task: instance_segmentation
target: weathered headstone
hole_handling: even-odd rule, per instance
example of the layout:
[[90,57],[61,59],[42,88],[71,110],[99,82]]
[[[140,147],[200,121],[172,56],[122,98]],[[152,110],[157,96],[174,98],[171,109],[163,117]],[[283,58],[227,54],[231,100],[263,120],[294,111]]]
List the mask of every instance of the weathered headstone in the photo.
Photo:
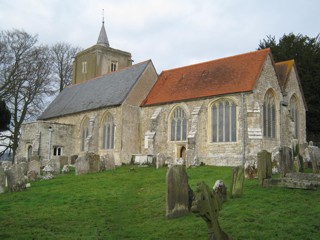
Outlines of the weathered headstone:
[[66,156],[61,156],[59,157],[60,165],[61,166],[68,165],[68,157]]
[[245,178],[249,179],[253,179],[257,177],[257,167],[256,169],[255,165],[247,165],[247,167],[245,169]]
[[35,161],[33,160],[38,161],[40,162],[40,156],[38,155],[32,155],[30,159],[30,161]]
[[167,186],[166,199],[166,214],[167,218],[175,218],[183,216],[189,213],[191,207],[192,201],[192,191],[188,183],[188,178],[185,167],[186,166],[174,166],[168,169],[166,179]]
[[213,191],[217,194],[219,201],[220,207],[221,209],[222,204],[227,201],[227,188],[222,180],[217,180],[214,185],[213,187]]
[[105,169],[107,170],[111,170],[115,169],[115,162],[114,155],[112,154],[107,154],[105,157]]
[[88,152],[90,153],[87,153],[85,157],[88,159],[89,163],[89,171],[90,173],[99,172],[100,170],[100,156],[92,152]]
[[292,173],[293,171],[293,156],[292,149],[288,147],[284,146],[281,151],[281,157],[279,163],[279,172],[280,172],[282,176],[284,176],[288,173]]
[[29,181],[36,181],[38,179],[39,175],[39,173],[35,171],[31,170],[30,172],[29,170],[27,176]]
[[239,166],[233,168],[231,184],[230,190],[231,192],[231,198],[238,197],[242,196],[243,192],[244,174],[244,168],[243,166]]
[[6,176],[3,168],[1,166],[0,169],[0,194],[5,192],[6,178]]
[[18,164],[22,171],[25,176],[27,175],[28,170],[28,166],[27,162],[21,162]]
[[267,179],[272,177],[272,166],[271,157],[271,153],[270,153],[265,150],[263,150],[257,154],[258,160],[258,172],[259,182],[260,186],[263,186],[263,183],[264,179]]
[[320,151],[318,147],[314,146],[309,146],[308,149],[309,149],[310,159],[311,160],[313,173],[319,173],[320,157]]
[[60,174],[61,167],[60,162],[61,161],[57,158],[53,158],[55,159],[51,159],[49,162],[49,164],[54,170],[53,174]]
[[25,178],[23,173],[23,169],[21,168],[20,164],[14,164],[5,172],[7,177],[8,186],[8,190],[9,192],[13,192],[20,191],[26,189],[26,183]]
[[199,182],[197,186],[195,193],[194,201],[192,203],[192,212],[198,216],[202,217],[207,224],[208,230],[208,240],[227,240],[231,238],[221,229],[218,219],[220,207],[218,197],[214,191],[210,191],[208,186],[203,182]]
[[78,155],[71,155],[70,158],[70,164],[73,165],[74,165],[78,157]]
[[89,162],[86,158],[85,156],[81,156],[83,157],[78,157],[76,161],[75,162],[75,175],[79,175],[86,174],[89,172]]
[[164,166],[166,157],[165,156],[163,153],[158,153],[157,156],[156,163],[156,167],[158,168]]
[[28,165],[28,173],[31,171],[33,171],[37,173],[39,176],[40,174],[40,162],[35,160],[33,160],[29,162]]

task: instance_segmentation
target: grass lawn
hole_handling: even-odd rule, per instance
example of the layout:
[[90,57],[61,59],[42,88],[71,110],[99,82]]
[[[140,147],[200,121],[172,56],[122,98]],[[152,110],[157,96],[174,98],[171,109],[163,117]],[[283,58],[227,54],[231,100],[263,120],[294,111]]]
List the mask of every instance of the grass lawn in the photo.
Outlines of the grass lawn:
[[[76,176],[72,173],[57,176],[52,180],[33,182],[32,187],[23,192],[0,194],[0,239],[176,239],[207,239],[207,228],[205,222],[191,213],[187,216],[182,218],[167,220],[165,215],[166,169],[144,168],[135,167],[135,171],[130,171],[130,166],[124,166],[112,171]],[[320,191],[314,191],[280,188],[260,188],[257,180],[245,180],[244,193],[242,198],[230,199],[223,205],[219,220],[221,227],[234,239],[320,239]],[[197,182],[204,180],[211,188],[217,179],[222,179],[229,188],[231,177],[231,168],[202,166],[197,168],[187,169],[190,187],[195,190]]]

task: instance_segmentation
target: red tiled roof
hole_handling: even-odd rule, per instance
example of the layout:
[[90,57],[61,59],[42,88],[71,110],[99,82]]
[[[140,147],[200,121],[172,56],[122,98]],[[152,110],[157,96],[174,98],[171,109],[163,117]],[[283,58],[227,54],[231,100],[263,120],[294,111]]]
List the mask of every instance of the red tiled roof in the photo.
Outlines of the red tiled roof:
[[179,68],[163,71],[160,75],[157,81],[141,105],[143,106],[152,105],[185,100],[233,93],[251,91],[254,87],[256,82],[260,75],[263,66],[270,51],[270,48],[229,57],[215,60]]

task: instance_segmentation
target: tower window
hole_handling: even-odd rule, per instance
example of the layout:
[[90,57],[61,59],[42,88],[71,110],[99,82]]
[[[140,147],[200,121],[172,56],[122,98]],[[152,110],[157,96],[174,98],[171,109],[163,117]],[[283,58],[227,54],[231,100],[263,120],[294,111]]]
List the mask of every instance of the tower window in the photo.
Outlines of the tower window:
[[118,63],[116,62],[111,62],[111,72],[112,72],[116,71],[118,67]]
[[83,62],[82,63],[82,73],[87,73],[87,62],[85,61]]
[[53,151],[53,155],[56,156],[61,156],[62,154],[62,147],[60,146],[54,146]]

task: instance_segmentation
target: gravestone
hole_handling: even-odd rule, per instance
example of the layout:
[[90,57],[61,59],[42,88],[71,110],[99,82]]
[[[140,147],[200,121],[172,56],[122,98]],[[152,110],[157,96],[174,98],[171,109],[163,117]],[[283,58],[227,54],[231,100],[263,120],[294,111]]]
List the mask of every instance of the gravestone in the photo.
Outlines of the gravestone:
[[214,185],[213,187],[213,191],[217,194],[220,206],[221,209],[222,204],[227,201],[227,188],[222,180],[217,180]]
[[255,165],[247,165],[247,167],[245,169],[245,178],[249,179],[253,179],[257,177],[257,167],[256,169]]
[[165,165],[165,160],[166,158],[164,154],[162,153],[158,153],[157,156],[156,162],[156,166],[157,168],[162,167]]
[[319,173],[320,157],[320,151],[318,147],[314,146],[309,146],[308,148],[309,150],[310,158],[312,165],[313,173]]
[[107,154],[105,157],[105,169],[107,170],[111,170],[115,169],[115,162],[114,155],[112,154]]
[[35,171],[31,170],[30,172],[29,170],[27,176],[29,181],[36,181],[38,179],[39,175],[39,173]]
[[23,162],[27,162],[27,159],[24,157],[20,157],[22,158],[17,159],[16,163],[18,164]]
[[60,163],[60,159],[58,158],[53,158],[55,159],[51,159],[48,164],[49,165],[54,169],[53,175],[54,174],[60,174],[61,167]]
[[37,173],[39,176],[40,174],[40,162],[35,160],[33,160],[29,162],[28,165],[28,173],[31,171],[33,171]]
[[89,162],[86,158],[85,156],[81,156],[83,157],[78,157],[76,161],[75,162],[75,175],[79,175],[86,174],[89,172]]
[[244,167],[242,166],[237,166],[239,167],[234,167],[232,171],[232,177],[230,190],[231,192],[231,198],[238,197],[242,196],[243,192],[244,174]]
[[210,191],[208,186],[203,182],[197,183],[197,188],[194,195],[194,201],[192,202],[192,206],[191,211],[198,216],[202,217],[207,224],[208,230],[208,240],[227,240],[231,238],[221,229],[218,219],[220,207],[218,197],[214,191]]
[[5,173],[4,168],[0,167],[0,194],[5,192],[6,181],[6,177]]
[[71,155],[70,158],[70,164],[73,165],[74,165],[78,157],[78,155]]
[[282,176],[284,176],[288,173],[292,173],[293,171],[293,156],[292,149],[288,147],[284,146],[281,151],[281,157],[279,163],[279,172],[280,172]]
[[66,156],[61,156],[59,157],[60,165],[61,166],[68,165],[68,157]]
[[26,177],[28,170],[28,163],[26,162],[21,162],[18,164],[22,171],[23,175],[25,175]]
[[100,156],[92,152],[89,152],[88,154],[87,152],[85,157],[86,157],[89,163],[89,171],[90,173],[99,172],[100,170]]
[[23,169],[21,168],[20,164],[13,164],[5,173],[7,177],[8,189],[9,192],[23,191],[22,190],[26,189],[26,183],[25,178],[23,173]]
[[40,156],[38,155],[33,155],[30,157],[30,161],[35,161],[33,160],[38,161],[40,162]]
[[265,150],[263,150],[257,154],[258,162],[258,172],[259,182],[260,186],[263,186],[263,183],[264,179],[267,179],[272,177],[272,166],[271,157],[271,153],[270,153]]
[[188,177],[186,171],[185,166],[178,165],[172,167],[168,169],[166,179],[167,186],[166,199],[166,218],[175,218],[187,215],[190,210],[192,202],[192,191],[188,183]]

